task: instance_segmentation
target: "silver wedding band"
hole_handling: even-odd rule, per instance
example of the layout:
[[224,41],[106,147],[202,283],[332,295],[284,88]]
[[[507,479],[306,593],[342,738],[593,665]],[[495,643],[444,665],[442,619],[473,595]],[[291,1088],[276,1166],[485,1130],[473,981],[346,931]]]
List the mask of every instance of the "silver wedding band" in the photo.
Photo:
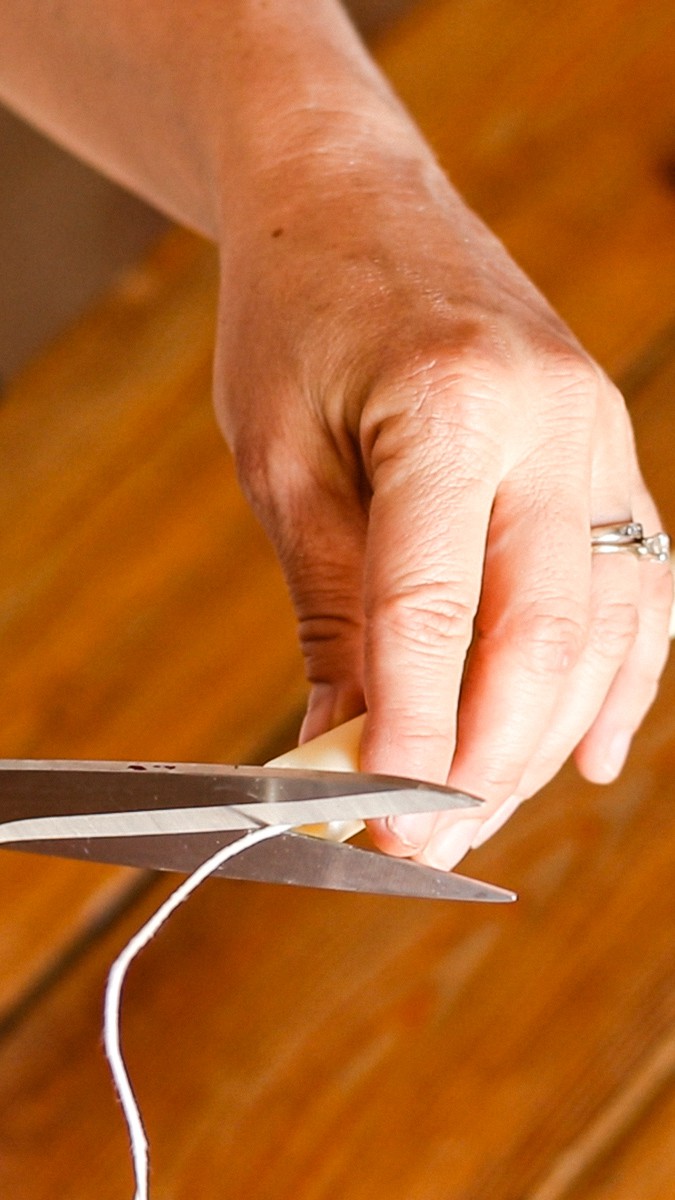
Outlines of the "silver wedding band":
[[632,521],[621,524],[607,524],[591,528],[591,547],[593,553],[609,553],[628,552],[641,559],[645,559],[655,562],[664,563],[670,561],[670,538],[664,531],[646,537],[641,524]]

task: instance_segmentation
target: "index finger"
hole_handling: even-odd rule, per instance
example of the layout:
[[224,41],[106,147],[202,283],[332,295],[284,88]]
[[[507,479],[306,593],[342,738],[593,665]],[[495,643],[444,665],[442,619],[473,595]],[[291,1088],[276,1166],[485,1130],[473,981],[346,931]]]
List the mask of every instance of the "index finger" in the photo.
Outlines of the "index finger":
[[[457,385],[429,392],[415,408],[381,423],[371,453],[373,492],[367,540],[365,590],[365,687],[368,715],[362,747],[363,769],[408,775],[443,783],[447,779],[454,751],[461,679],[479,599],[490,514],[503,467],[503,422],[492,397],[458,391]],[[434,822],[415,818],[416,844],[422,845]]]

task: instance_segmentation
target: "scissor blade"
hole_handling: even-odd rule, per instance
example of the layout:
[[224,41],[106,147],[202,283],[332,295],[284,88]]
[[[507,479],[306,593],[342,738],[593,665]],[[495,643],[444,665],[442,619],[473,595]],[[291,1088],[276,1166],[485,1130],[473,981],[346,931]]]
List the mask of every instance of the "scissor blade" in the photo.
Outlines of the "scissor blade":
[[[230,878],[328,889],[434,899],[498,902],[511,902],[517,898],[513,892],[482,882],[354,847],[289,832],[254,846],[241,855],[221,865],[214,874]],[[141,867],[189,873],[220,849],[239,839],[243,833],[226,832],[217,834],[194,834],[183,837],[160,835],[149,837],[114,839],[99,838],[37,843],[20,847],[43,853]]]
[[342,843],[331,843],[300,835],[289,833],[251,848],[262,853],[246,862],[248,853],[225,864],[218,873],[233,878],[263,881],[273,875],[278,882],[347,891],[374,893],[395,896],[462,901],[509,903],[517,899],[515,892],[453,873],[448,873],[408,861],[361,849]]
[[[188,872],[250,828],[268,824],[299,825],[418,812],[470,808],[483,802],[465,793],[398,777],[274,768],[211,766],[196,764],[158,764],[0,760],[0,843],[44,853],[97,861]],[[504,902],[516,899],[512,892],[405,861],[288,832],[250,849],[246,854],[222,865],[216,873],[234,878],[395,895]]]
[[0,762],[0,843],[80,837],[129,837],[245,829],[274,823],[291,826],[480,806],[480,800],[456,790],[395,777],[288,769],[189,764],[96,763],[6,760]]

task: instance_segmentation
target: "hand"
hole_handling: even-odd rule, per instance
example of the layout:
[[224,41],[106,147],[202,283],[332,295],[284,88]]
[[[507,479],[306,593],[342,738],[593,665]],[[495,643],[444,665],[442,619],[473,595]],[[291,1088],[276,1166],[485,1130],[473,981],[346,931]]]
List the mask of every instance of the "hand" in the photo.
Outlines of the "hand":
[[217,378],[219,414],[235,453],[242,483],[277,548],[295,603],[311,692],[303,736],[311,737],[367,708],[362,767],[450,783],[487,799],[481,816],[431,816],[372,823],[373,838],[383,849],[448,869],[552,777],[572,751],[585,777],[603,783],[618,775],[634,732],[652,701],[667,652],[672,587],[669,569],[623,555],[590,557],[590,526],[632,517],[652,532],[660,528],[659,516],[641,478],[626,410],[618,392],[495,239],[457,197],[425,149],[406,129],[401,152],[389,149],[391,138],[350,141],[342,119],[339,134],[323,128],[317,156],[315,131],[283,153],[240,215],[223,259],[223,291]]
[[166,211],[217,238],[222,250],[222,308],[216,376],[218,412],[237,459],[242,482],[277,547],[294,598],[312,691],[304,735],[315,734],[367,707],[361,764],[370,769],[451,781],[489,801],[479,821],[429,818],[372,827],[381,847],[449,867],[512,806],[541,787],[571,752],[589,779],[613,779],[652,696],[666,655],[672,585],[669,570],[621,555],[590,560],[590,526],[633,517],[653,533],[661,523],[639,474],[627,416],[618,393],[496,241],[456,195],[348,22],[339,0],[239,0],[232,4],[147,3],[70,0],[36,14],[21,0],[4,0],[0,46],[0,92],[14,108]]

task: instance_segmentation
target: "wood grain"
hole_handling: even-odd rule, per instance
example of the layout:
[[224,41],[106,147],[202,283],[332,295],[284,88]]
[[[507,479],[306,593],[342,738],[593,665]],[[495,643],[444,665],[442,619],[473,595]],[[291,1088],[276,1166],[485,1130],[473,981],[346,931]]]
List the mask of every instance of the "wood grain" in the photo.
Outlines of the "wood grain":
[[[675,669],[671,663],[660,698],[641,732],[623,780],[608,789],[591,788],[568,770],[466,864],[470,872],[519,889],[520,905],[509,910],[311,893],[220,881],[207,884],[135,966],[126,994],[125,1041],[152,1137],[156,1196],[345,1200],[666,1200],[675,1170],[675,969],[672,956],[675,744],[672,727]],[[176,234],[23,376],[0,410],[0,539],[4,549],[0,593],[0,746],[4,754],[262,758],[292,727],[304,692],[291,612],[268,545],[242,503],[208,400],[216,279],[213,252],[188,235]],[[665,0],[529,5],[512,0],[427,0],[381,42],[381,59],[462,187],[629,393],[644,470],[670,527],[675,528],[672,463],[675,350],[672,5]],[[17,1200],[132,1194],[125,1138],[100,1049],[101,993],[111,956],[171,884],[163,878],[137,894],[138,876],[3,854],[1,878],[0,1001],[8,1018],[0,1044],[0,1188]]]
[[[242,499],[209,403],[216,279],[213,249],[183,233],[170,236],[144,265],[126,276],[114,293],[20,378],[0,408],[0,541],[4,552],[0,585],[0,752],[7,756],[253,760],[286,739],[305,694],[294,622],[279,570],[268,543]],[[0,1022],[104,916],[137,886],[137,874],[78,864],[17,857],[2,854],[0,904],[13,916],[0,941]]]
[[513,0],[432,0],[415,8],[382,42],[380,58],[402,97],[408,103],[456,183],[567,320],[590,351],[614,374],[623,372],[644,349],[646,339],[671,322],[675,297],[675,92],[672,86],[675,33],[675,14],[668,0],[631,4],[625,0],[524,3]]
[[[5,558],[0,604],[3,637],[0,648],[4,708],[0,742],[6,754],[123,757],[222,753],[225,729],[228,753],[250,752],[251,710],[280,695],[283,715],[300,697],[298,656],[290,607],[268,544],[243,501],[210,408],[215,272],[213,251],[185,235],[176,235],[101,308],[23,377],[0,411],[0,441],[7,449],[0,493],[0,530]],[[258,647],[260,669],[248,670],[251,642]]]
[[[363,897],[308,895],[294,891],[214,881],[183,910],[134,970],[125,1007],[125,1045],[139,1085],[152,1142],[159,1195],[210,1194],[309,1200],[340,1195],[354,1200],[384,1193],[393,1200],[434,1197],[551,1200],[550,1171],[606,1114],[674,1034],[672,861],[675,850],[675,807],[663,799],[664,781],[672,772],[672,750],[657,719],[649,723],[625,781],[604,792],[580,784],[571,773],[523,811],[501,839],[472,856],[471,871],[515,885],[522,895],[516,910],[499,910]],[[33,1013],[0,1052],[1,1182],[8,1194],[37,1200],[63,1188],[70,1195],[119,1196],[129,1185],[124,1143],[99,1048],[100,994],[111,955],[156,897],[149,897]],[[620,1135],[645,1116],[640,1092],[619,1126]],[[669,1078],[663,1071],[646,1099],[653,1108]],[[670,1154],[671,1130],[663,1129],[659,1152]],[[600,1145],[604,1152],[618,1135],[615,1122]],[[671,703],[675,677],[671,670],[664,697]]]

